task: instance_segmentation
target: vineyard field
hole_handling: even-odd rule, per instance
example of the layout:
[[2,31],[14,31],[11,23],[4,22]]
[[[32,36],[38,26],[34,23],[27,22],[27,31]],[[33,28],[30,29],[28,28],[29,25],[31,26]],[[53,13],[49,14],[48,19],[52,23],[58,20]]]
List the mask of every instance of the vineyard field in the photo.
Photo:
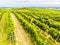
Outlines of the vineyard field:
[[51,9],[37,8],[1,8],[0,11],[0,45],[60,45],[60,11]]

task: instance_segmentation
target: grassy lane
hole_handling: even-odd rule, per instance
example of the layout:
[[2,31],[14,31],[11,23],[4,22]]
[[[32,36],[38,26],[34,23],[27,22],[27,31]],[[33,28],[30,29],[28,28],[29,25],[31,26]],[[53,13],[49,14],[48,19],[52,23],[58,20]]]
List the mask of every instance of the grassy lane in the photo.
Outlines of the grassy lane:
[[6,11],[3,15],[3,16],[0,23],[0,45],[13,45],[14,41],[15,40],[11,37],[15,37],[11,35],[14,35],[12,33],[14,28],[13,23],[11,20],[10,16],[9,15],[9,11]]
[[0,13],[0,22],[4,13],[4,11],[3,11],[1,12]]

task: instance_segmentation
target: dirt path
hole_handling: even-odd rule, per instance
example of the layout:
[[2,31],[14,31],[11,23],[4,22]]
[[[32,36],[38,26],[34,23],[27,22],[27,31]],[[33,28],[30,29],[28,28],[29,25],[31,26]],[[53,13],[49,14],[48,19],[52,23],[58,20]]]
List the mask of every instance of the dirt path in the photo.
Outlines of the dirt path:
[[[19,23],[17,19],[13,13],[10,13],[11,16],[14,22],[16,28],[15,29],[14,34],[15,32],[16,41],[16,45],[28,45],[32,45],[30,38],[27,33],[26,33],[22,27]],[[19,44],[19,43],[20,43],[21,44]]]

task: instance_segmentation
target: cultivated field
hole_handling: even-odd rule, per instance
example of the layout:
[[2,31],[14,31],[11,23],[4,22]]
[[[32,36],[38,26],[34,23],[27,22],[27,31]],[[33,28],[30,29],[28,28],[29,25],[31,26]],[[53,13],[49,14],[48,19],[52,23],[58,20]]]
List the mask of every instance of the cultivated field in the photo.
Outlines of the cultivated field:
[[4,8],[2,9],[1,7],[0,12],[0,45],[60,45],[60,11],[47,9],[39,8]]

